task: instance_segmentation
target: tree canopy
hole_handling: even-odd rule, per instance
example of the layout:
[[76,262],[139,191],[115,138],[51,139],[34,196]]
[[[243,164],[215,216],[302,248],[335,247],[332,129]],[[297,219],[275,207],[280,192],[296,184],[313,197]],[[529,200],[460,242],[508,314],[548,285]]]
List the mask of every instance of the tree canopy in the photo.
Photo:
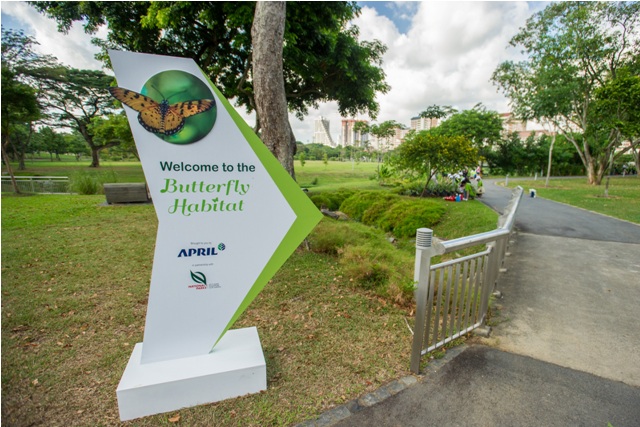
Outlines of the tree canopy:
[[95,138],[91,125],[92,121],[112,112],[114,108],[114,101],[107,90],[114,78],[98,70],[81,70],[70,68],[65,70],[65,79],[52,85],[45,85],[43,89],[47,95],[43,98],[42,105],[48,112],[51,119],[46,122],[52,126],[66,128],[77,131],[82,135],[92,152],[92,160],[91,167],[99,167],[100,163],[99,152],[120,143],[115,140],[105,142]]
[[446,171],[455,171],[476,163],[478,159],[478,150],[467,137],[459,135],[454,136],[440,134],[433,129],[417,132],[411,131],[400,146],[396,149],[391,164],[398,170],[417,174],[426,177],[423,193],[425,192],[433,176],[439,172]]
[[478,104],[471,109],[453,113],[437,127],[433,129],[436,133],[449,136],[463,136],[469,139],[479,151],[481,155],[486,156],[488,150],[493,146],[500,141],[503,127],[501,118],[497,112],[488,110],[481,104]]
[[[5,109],[13,111],[13,117],[20,106],[31,99],[35,99],[38,112],[27,117],[22,113],[22,122],[31,122],[38,120],[47,126],[72,129],[81,134],[92,151],[92,167],[99,166],[99,151],[113,145],[114,141],[102,144],[93,139],[91,124],[92,120],[110,112],[114,105],[107,89],[113,81],[113,77],[107,75],[101,71],[93,70],[79,70],[63,66],[53,56],[37,54],[32,48],[36,41],[32,38],[21,33],[2,28],[3,101],[6,95],[4,90],[20,87],[22,97],[11,102],[3,102],[3,139],[8,139],[4,126],[16,121]],[[19,155],[24,155],[24,150],[20,150]]]
[[[255,110],[252,77],[252,48],[251,31],[255,6],[255,2],[218,2],[214,1],[192,2],[177,1],[139,2],[42,1],[32,3],[37,9],[58,22],[60,31],[68,31],[76,20],[82,22],[87,33],[95,33],[99,27],[108,24],[109,33],[106,40],[94,40],[103,50],[102,59],[107,61],[106,48],[193,58],[227,98],[235,98],[237,104],[246,107],[249,112]],[[390,90],[380,65],[386,48],[381,42],[358,41],[358,27],[348,25],[359,13],[360,9],[355,2],[288,2],[286,9],[286,21],[283,50],[285,90],[289,110],[301,118],[320,102],[337,101],[340,114],[344,116],[366,113],[376,118],[379,108],[374,95]]]
[[[36,90],[26,82],[32,74],[38,74],[42,58],[33,52],[32,46],[36,42],[31,38],[26,36],[21,32],[2,29],[1,60],[1,73],[2,79],[1,92],[1,118],[2,122],[0,146],[3,160],[11,178],[15,193],[20,193],[11,167],[8,152],[9,147],[12,141],[12,134],[21,135],[18,128],[31,127],[31,123],[41,117],[42,109],[38,102]],[[25,148],[29,138],[13,138],[15,151],[19,157],[20,167],[24,168],[24,158]],[[28,136],[32,132],[26,132]]]
[[[509,42],[512,46],[521,48],[527,59],[517,63],[510,61],[500,64],[493,74],[492,80],[509,97],[514,112],[519,118],[549,121],[574,145],[585,167],[590,184],[599,184],[612,160],[637,145],[638,141],[632,141],[632,146],[622,151],[616,151],[622,142],[621,128],[597,113],[598,108],[608,109],[604,98],[598,99],[597,92],[611,83],[625,67],[637,62],[640,50],[640,2],[554,2],[528,20],[526,26]],[[625,108],[627,118],[636,117],[640,103],[618,103],[619,108]],[[633,89],[633,84],[627,88]]]
[[434,104],[428,107],[419,114],[419,117],[424,118],[439,119],[443,119],[458,111],[450,106],[439,106]]

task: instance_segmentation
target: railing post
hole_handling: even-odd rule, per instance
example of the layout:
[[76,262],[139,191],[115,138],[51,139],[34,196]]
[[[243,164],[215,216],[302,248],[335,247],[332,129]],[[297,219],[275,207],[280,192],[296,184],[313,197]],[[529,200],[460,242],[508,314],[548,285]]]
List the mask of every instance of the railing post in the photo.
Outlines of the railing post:
[[416,253],[414,275],[414,280],[417,286],[415,293],[416,305],[415,323],[410,368],[412,372],[419,374],[422,351],[424,345],[423,341],[425,334],[427,309],[429,292],[429,283],[431,259],[435,252],[432,245],[433,230],[426,228],[419,228],[416,234]]
[[496,256],[495,245],[492,243],[487,245],[489,253],[486,257],[486,262],[483,280],[483,287],[481,311],[482,324],[486,326],[486,321],[490,296],[494,290],[495,282],[496,280],[494,276],[494,264],[496,264]]

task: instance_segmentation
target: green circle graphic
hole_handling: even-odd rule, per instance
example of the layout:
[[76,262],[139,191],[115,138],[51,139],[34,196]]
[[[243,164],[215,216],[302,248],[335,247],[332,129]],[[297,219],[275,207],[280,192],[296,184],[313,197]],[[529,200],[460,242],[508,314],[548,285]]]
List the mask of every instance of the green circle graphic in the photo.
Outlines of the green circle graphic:
[[190,144],[198,141],[203,138],[213,129],[217,116],[217,107],[214,96],[208,86],[201,80],[192,74],[178,70],[171,70],[157,73],[147,81],[140,92],[157,102],[161,102],[166,99],[170,106],[179,102],[203,100],[202,99],[215,100],[212,108],[204,112],[185,118],[184,127],[177,133],[173,135],[166,135],[154,133],[160,139],[173,144]]

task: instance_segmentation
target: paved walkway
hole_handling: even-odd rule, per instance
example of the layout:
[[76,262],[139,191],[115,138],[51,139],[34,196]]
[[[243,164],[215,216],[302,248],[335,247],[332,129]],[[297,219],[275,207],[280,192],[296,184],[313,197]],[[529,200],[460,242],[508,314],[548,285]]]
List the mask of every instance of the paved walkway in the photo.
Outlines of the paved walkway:
[[[517,237],[506,263],[508,271],[499,278],[498,286],[504,297],[497,302],[498,314],[491,338],[448,351],[445,359],[431,365],[420,381],[373,405],[368,405],[366,397],[304,425],[365,426],[608,426],[640,426],[640,260],[640,226],[539,198],[524,197],[516,217]],[[511,192],[488,181],[483,201],[501,213]]]
[[[500,349],[579,370],[640,387],[640,257],[640,226],[540,198],[524,197],[516,218],[517,242],[512,250],[513,258],[508,260],[508,271],[500,278],[499,285],[504,297],[499,303],[503,322],[494,328],[493,343]],[[508,190],[494,185],[489,203],[496,203],[495,197],[505,196]]]

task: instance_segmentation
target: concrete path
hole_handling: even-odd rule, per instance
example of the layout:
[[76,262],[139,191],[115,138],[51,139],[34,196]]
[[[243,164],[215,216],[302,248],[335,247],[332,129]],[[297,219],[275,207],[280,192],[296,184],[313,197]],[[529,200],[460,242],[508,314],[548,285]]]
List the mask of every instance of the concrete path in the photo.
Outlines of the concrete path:
[[589,426],[607,427],[608,423],[616,427],[635,427],[640,420],[640,390],[619,382],[608,381],[592,375],[564,368],[527,357],[515,355],[484,346],[470,346],[436,371],[428,373],[423,381],[377,404],[357,412],[332,425],[342,427],[501,427],[542,426],[546,427]]
[[[499,286],[504,296],[500,303],[499,325],[494,328],[493,343],[497,348],[640,387],[640,226],[540,198],[524,197],[516,217],[517,239],[512,249],[513,257],[507,260],[508,271],[499,279]],[[497,209],[496,199],[509,195],[509,190],[494,185],[491,189],[492,196],[484,202]]]
[[[602,426],[640,426],[640,226],[539,198],[523,197],[516,219],[517,235],[506,262],[507,272],[501,275],[497,284],[504,297],[497,301],[498,315],[491,321],[495,323],[491,338],[447,352],[446,359],[430,366],[425,376],[416,384],[373,405],[366,405],[367,399],[361,399],[347,407],[339,418],[323,417],[304,425],[367,426]],[[509,199],[511,191],[487,182],[483,202],[501,212]]]

